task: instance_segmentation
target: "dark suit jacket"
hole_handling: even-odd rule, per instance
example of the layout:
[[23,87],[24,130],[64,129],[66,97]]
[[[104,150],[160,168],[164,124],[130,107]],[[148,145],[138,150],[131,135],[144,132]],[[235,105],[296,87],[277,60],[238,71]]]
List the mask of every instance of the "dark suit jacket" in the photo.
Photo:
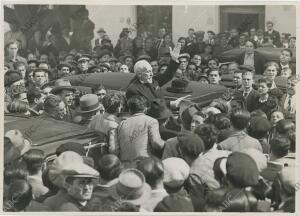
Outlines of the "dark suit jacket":
[[146,101],[151,101],[156,98],[163,98],[163,94],[160,87],[162,86],[172,79],[175,73],[178,66],[178,63],[177,63],[172,60],[171,61],[165,73],[161,74],[156,77],[156,79],[153,79],[153,83],[149,84],[144,84],[142,83],[135,77],[131,80],[127,88],[126,94],[126,98],[128,99],[133,96],[138,95],[143,96],[148,100]]
[[[254,61],[255,73],[258,74],[263,74],[264,71],[265,57],[255,51],[254,52]],[[237,60],[240,65],[243,65],[244,64],[245,52],[242,53],[242,54],[238,56],[238,60]]]
[[[254,111],[256,103],[259,97],[259,95],[257,91],[253,89],[252,89],[248,96],[246,97],[248,98],[245,98],[246,103],[246,107],[249,112],[250,112]],[[242,90],[240,93],[241,94],[243,94]]]
[[277,47],[281,47],[282,46],[281,42],[280,33],[278,31],[272,30],[274,31],[270,34],[266,31],[264,35],[265,37],[267,36],[271,37],[272,41],[273,39],[273,44],[277,46]]

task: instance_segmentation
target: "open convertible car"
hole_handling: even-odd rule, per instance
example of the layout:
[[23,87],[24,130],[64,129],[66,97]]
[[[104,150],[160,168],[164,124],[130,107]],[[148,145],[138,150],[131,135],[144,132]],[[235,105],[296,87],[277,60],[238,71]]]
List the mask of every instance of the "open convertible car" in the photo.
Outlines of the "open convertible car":
[[[47,156],[47,161],[52,161],[55,157],[55,151],[57,147],[66,142],[75,142],[80,143],[86,147],[87,151],[91,149],[102,149],[102,146],[105,146],[105,141],[93,133],[86,131],[86,128],[76,124],[52,119],[44,119],[41,117],[29,116],[29,117],[12,114],[5,114],[5,124],[4,128],[5,132],[12,129],[18,129],[23,133],[24,137],[30,139],[34,147],[43,150]],[[76,87],[80,92],[89,93],[91,92],[91,88],[103,84],[108,91],[120,91],[125,93],[131,79],[133,78],[134,74],[114,73],[100,73],[98,74],[74,75],[75,76],[65,77],[70,80],[71,84]],[[192,89],[190,100],[204,106],[208,105],[212,100],[218,98],[224,93],[225,87],[221,86],[215,86],[206,84],[202,84],[198,82],[190,82],[188,87]],[[166,91],[166,88],[171,85],[171,81],[162,87],[166,100],[174,100],[188,94],[177,94]]]

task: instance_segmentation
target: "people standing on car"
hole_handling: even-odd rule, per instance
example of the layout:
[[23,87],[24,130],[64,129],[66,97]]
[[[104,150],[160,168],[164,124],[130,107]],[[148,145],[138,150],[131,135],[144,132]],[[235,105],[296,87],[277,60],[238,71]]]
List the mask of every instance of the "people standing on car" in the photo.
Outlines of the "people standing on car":
[[63,79],[57,79],[51,92],[51,93],[60,97],[63,102],[65,103],[66,113],[66,120],[71,122],[75,114],[75,110],[72,108],[74,101],[74,94],[76,90],[76,88],[72,87],[69,80]]
[[[126,95],[127,100],[134,96],[142,96],[146,98],[149,102],[156,98],[163,98],[163,94],[160,87],[167,83],[168,81],[172,79],[175,74],[176,70],[178,66],[178,59],[180,51],[180,43],[178,43],[173,50],[170,51],[172,59],[166,71],[162,74],[158,74],[154,80],[153,78],[153,74],[151,65],[145,60],[138,61],[134,66],[134,71],[136,75],[130,82],[127,88]],[[183,99],[179,99],[174,102],[175,106]]]

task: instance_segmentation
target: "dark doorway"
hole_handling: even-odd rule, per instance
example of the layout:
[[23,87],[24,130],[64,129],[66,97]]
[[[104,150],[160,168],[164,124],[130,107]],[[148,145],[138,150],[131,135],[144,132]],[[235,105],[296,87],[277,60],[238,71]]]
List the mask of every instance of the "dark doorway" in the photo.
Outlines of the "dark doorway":
[[264,29],[265,17],[265,6],[220,6],[220,30],[223,31],[229,30],[233,28],[238,28],[238,30],[242,32],[249,31],[252,27],[263,29]]
[[137,6],[137,26],[138,32],[148,31],[150,33],[154,36],[157,36],[158,29],[161,27],[165,27],[166,28],[168,32],[172,32],[172,6]]

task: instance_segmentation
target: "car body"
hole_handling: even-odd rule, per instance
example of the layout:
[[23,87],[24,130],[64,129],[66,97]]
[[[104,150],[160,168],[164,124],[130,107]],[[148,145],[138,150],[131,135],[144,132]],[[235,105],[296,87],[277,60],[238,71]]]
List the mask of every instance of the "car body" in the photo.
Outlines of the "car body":
[[48,118],[16,115],[12,114],[9,114],[4,116],[5,122],[4,132],[14,129],[20,130],[25,138],[30,140],[33,148],[37,148],[42,150],[45,152],[46,158],[50,157],[54,154],[57,147],[64,143],[69,142],[76,142],[86,146],[93,146],[98,143],[103,143],[103,140],[99,140],[99,137],[94,134],[94,133],[86,131],[86,127],[76,124],[72,123]]
[[[12,129],[18,129],[23,133],[25,137],[31,140],[34,148],[38,148],[44,151],[48,158],[53,156],[57,147],[66,142],[76,142],[87,146],[88,145],[92,146],[105,145],[105,141],[94,134],[86,131],[86,128],[77,124],[47,118],[46,120],[41,117],[26,116],[11,114],[7,114],[5,117],[5,132]],[[134,76],[134,74],[116,73],[100,73],[96,74],[78,75],[66,77],[78,90],[90,93],[91,89],[101,84],[105,86],[108,91],[120,91],[124,93],[130,81]],[[192,90],[190,100],[197,103],[201,106],[206,106],[214,99],[219,98],[224,93],[225,87],[221,86],[215,86],[192,81],[188,85]],[[186,96],[188,94],[179,94],[168,92],[167,87],[171,86],[171,81],[162,87],[162,91],[164,92],[166,100],[175,100],[180,97]],[[123,113],[125,117],[127,115]]]
[[[99,73],[91,74],[77,75],[66,77],[71,83],[72,85],[77,86],[83,86],[92,88],[100,85],[101,84],[107,89],[111,91],[119,91],[125,93],[130,81],[136,76],[132,73],[123,73],[115,72],[113,73]],[[190,100],[197,103],[203,104],[207,103],[212,100],[219,97],[224,93],[225,87],[219,85],[215,85],[205,84],[198,82],[194,81],[190,81],[188,86],[192,91],[191,95]],[[171,81],[170,81],[163,86],[162,85],[162,90],[166,100],[175,100],[181,97],[188,95],[189,94],[179,94],[168,92],[167,88],[171,86]]]
[[[271,48],[265,47],[263,48],[257,48],[256,51],[265,57],[266,61],[274,61],[278,62],[279,61],[280,53],[283,48]],[[233,49],[225,51],[216,56],[219,60],[221,62],[230,62],[237,61],[239,55],[243,53],[244,51],[244,49],[235,48],[237,49]],[[289,49],[293,51],[293,56],[291,61],[294,63],[296,62],[296,49]]]

